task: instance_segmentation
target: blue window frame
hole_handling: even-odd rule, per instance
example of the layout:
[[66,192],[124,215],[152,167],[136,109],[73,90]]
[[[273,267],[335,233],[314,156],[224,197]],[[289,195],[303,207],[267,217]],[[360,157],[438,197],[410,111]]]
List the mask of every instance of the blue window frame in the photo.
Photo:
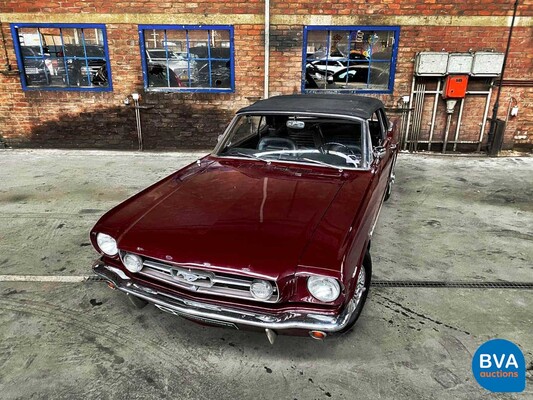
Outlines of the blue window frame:
[[108,52],[106,30],[104,25],[96,24],[46,24],[19,23],[10,25],[23,89],[28,90],[95,91],[112,91],[112,83]]
[[391,26],[305,26],[304,33],[302,75],[302,92],[311,93],[327,92],[348,93],[389,93],[393,92],[400,28]]
[[232,26],[148,25],[139,25],[140,42],[144,84],[146,90],[155,91],[201,92],[234,92],[234,32]]

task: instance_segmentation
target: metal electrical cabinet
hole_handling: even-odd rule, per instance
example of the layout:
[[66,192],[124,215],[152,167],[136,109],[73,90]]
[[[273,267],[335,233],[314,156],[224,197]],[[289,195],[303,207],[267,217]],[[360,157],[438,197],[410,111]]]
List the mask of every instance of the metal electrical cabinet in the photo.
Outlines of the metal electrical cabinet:
[[450,98],[455,99],[464,98],[466,94],[467,90],[468,80],[468,75],[450,75],[446,77],[443,90],[442,96],[445,100]]
[[[458,145],[474,147],[479,151],[483,142],[494,83],[494,79],[501,75],[504,54],[490,51],[448,52],[444,51],[429,51],[417,53],[415,61],[414,73],[407,111],[405,128],[402,132],[401,146],[410,151],[418,151],[420,145],[431,152],[433,146],[437,146],[445,153],[448,145],[452,145],[453,151],[457,151]],[[479,114],[479,135],[470,131],[467,137],[462,137],[462,124],[463,112],[467,112],[470,123]],[[472,110],[473,99],[481,97],[485,100],[479,100]],[[446,126],[441,135],[440,129],[443,119],[446,121]],[[457,116],[451,119],[457,104],[459,109]],[[442,111],[446,112],[446,119],[442,118]],[[442,108],[444,98],[445,111]],[[428,104],[428,98],[432,103]]]

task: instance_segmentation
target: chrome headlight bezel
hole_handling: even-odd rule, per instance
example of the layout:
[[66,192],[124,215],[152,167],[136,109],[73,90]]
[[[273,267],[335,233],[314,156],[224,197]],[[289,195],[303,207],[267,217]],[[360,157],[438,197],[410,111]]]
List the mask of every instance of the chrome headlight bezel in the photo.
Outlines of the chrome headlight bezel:
[[313,275],[308,277],[307,284],[307,288],[310,294],[316,299],[322,302],[330,303],[338,299],[340,295],[341,291],[341,287],[339,281],[332,277],[317,275]]
[[118,248],[116,240],[111,236],[105,233],[99,232],[96,236],[96,240],[99,250],[103,253],[109,256],[116,256],[118,253]]

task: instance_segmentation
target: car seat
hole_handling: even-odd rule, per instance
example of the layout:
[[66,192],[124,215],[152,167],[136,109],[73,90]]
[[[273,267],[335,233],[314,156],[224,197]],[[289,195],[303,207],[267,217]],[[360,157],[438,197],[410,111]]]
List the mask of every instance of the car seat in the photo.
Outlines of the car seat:
[[294,141],[288,138],[267,136],[260,139],[258,145],[258,150],[266,150],[264,151],[273,150],[295,150],[297,147]]

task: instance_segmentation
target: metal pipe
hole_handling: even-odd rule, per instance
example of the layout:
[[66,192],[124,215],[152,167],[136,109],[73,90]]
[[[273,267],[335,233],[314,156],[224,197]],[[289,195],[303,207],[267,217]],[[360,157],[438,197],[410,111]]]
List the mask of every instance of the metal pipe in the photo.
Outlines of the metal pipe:
[[429,151],[431,150],[431,142],[433,137],[435,124],[437,110],[438,104],[438,99],[440,92],[441,79],[438,79],[437,84],[437,89],[435,92],[434,106],[433,108],[431,124],[429,136],[428,152]]
[[459,113],[457,122],[456,131],[455,133],[453,151],[455,152],[457,148],[457,143],[459,135],[461,124],[462,117],[464,106],[465,101],[464,97],[461,101]]
[[412,111],[412,106],[415,87],[416,76],[413,76],[412,84],[409,103],[409,108],[406,127],[405,134],[405,139],[403,147],[403,150],[406,150],[409,137]]
[[266,100],[269,96],[269,68],[270,34],[270,0],[265,0],[265,16],[264,29],[265,33],[264,48],[264,94],[263,96]]
[[[419,102],[421,96],[422,96],[421,92],[414,97],[413,103],[414,101],[413,110],[413,117],[412,126],[411,139],[409,149],[410,152],[413,152],[415,148],[415,144],[417,140],[417,133],[419,117]],[[417,84],[417,91],[419,91],[418,89],[420,88],[420,84]]]
[[402,102],[401,126],[401,132],[400,139],[399,148],[403,148],[404,144],[404,141],[408,138],[406,138],[407,118],[409,111],[409,109],[408,102]]
[[493,80],[492,80],[487,98],[482,122],[481,127],[478,146],[477,149],[478,153],[480,151],[485,130],[485,126],[487,121],[490,104],[492,93],[493,84]]
[[450,128],[452,115],[451,113],[448,113],[444,138],[442,153],[444,154],[446,153],[446,149],[448,142],[448,136]]
[[4,66],[6,71],[11,71],[12,67],[10,63],[8,53],[6,41],[3,29],[3,25],[1,19],[0,21],[0,29],[1,39],[3,47],[5,60],[5,64]]
[[[488,91],[467,91],[464,93],[469,94],[479,95],[488,94]],[[440,91],[432,90],[428,90],[423,92],[426,94],[439,94],[442,92]],[[419,93],[419,92],[415,90],[413,93],[415,94]]]
[[426,84],[417,84],[419,92],[420,90],[420,95],[417,96],[416,106],[417,110],[416,118],[414,118],[414,123],[416,129],[413,129],[413,133],[415,141],[414,140],[413,151],[418,151],[418,142],[420,135],[422,124],[423,113],[423,109],[425,97],[425,90]]
[[[460,141],[450,141],[446,142],[449,144],[453,143],[464,144],[478,144],[478,141],[464,141],[458,140]],[[421,140],[417,142],[419,143],[423,143],[425,144],[430,142],[427,140]],[[442,141],[434,141],[431,143],[436,144],[441,144],[445,143],[441,140]]]
[[413,130],[414,139],[413,146],[413,151],[418,151],[418,140],[420,136],[420,129],[422,125],[422,115],[421,106],[423,103],[424,93],[423,88],[426,86],[422,84],[417,84],[420,88],[420,94],[416,96],[416,117],[413,122],[415,127]]
[[[512,36],[519,0],[516,0],[513,7],[513,14],[510,27],[506,49],[503,61],[502,69],[499,83],[498,87],[498,91],[494,105],[493,110],[488,138],[490,142],[494,136],[496,127],[496,123],[499,106],[499,100],[500,98],[503,80],[510,48]],[[489,147],[491,144],[489,142]]]
[[139,151],[143,151],[143,145],[142,128],[140,116],[139,96],[137,95],[133,95],[134,107],[135,111],[136,123],[137,133],[138,137]]

